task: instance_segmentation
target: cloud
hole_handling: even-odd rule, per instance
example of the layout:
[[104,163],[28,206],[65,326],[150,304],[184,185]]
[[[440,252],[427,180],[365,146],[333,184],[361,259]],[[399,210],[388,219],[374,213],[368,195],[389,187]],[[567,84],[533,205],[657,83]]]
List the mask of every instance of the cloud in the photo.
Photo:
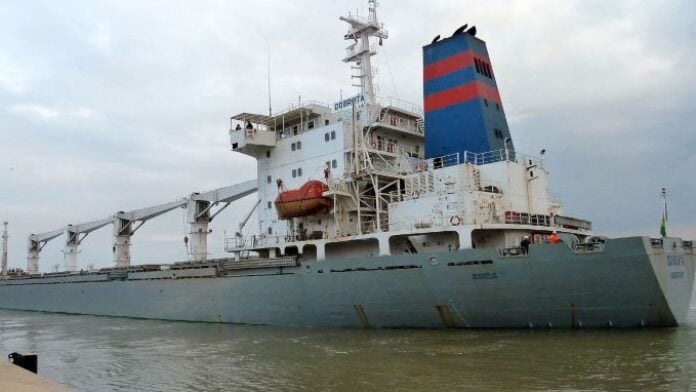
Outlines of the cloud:
[[9,107],[8,111],[13,114],[24,117],[31,121],[53,122],[62,121],[71,121],[75,120],[79,121],[98,120],[103,119],[103,115],[90,108],[82,106],[74,107],[60,107],[38,104],[25,104],[16,104]]
[[27,75],[5,59],[4,60],[0,52],[0,89],[13,94],[20,94],[28,90],[29,84]]
[[108,29],[104,24],[96,22],[95,25],[94,31],[86,37],[87,42],[100,52],[106,55],[110,55],[112,50],[111,43],[111,36]]
[[48,120],[59,119],[62,115],[60,111],[55,108],[36,104],[17,104],[19,105],[14,105],[9,108],[9,112],[22,116],[30,118],[37,118],[41,120]]

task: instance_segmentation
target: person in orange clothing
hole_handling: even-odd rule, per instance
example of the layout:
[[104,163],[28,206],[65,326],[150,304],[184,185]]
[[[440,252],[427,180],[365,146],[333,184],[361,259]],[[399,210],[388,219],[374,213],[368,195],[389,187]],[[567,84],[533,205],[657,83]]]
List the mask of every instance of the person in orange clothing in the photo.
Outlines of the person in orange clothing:
[[551,235],[548,238],[549,243],[552,244],[557,244],[559,241],[559,239],[556,231],[553,231]]

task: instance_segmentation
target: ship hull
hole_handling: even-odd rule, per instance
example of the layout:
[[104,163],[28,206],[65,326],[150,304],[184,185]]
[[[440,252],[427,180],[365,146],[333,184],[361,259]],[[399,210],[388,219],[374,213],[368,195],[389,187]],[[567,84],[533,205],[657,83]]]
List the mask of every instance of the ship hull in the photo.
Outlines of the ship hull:
[[608,240],[601,252],[576,253],[565,245],[532,245],[528,256],[503,257],[494,249],[474,249],[439,253],[309,262],[297,266],[234,271],[227,271],[224,276],[133,280],[129,278],[91,281],[97,277],[89,275],[66,278],[10,280],[0,281],[0,308],[52,312],[171,320],[321,327],[428,328],[569,328],[676,326],[686,318],[694,280],[694,250],[673,246],[675,240],[667,238],[659,248],[653,247],[647,237]]

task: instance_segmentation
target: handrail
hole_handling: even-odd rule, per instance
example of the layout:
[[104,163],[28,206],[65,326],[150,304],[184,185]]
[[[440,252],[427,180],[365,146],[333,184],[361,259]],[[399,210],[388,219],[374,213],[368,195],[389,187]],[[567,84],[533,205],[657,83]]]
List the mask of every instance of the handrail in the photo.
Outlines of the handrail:
[[540,166],[544,163],[541,159],[529,155],[506,149],[500,149],[498,150],[494,150],[481,153],[467,152],[469,151],[464,152],[463,161],[469,163],[480,165],[504,161],[509,161],[519,163],[525,163],[529,166]]
[[420,134],[423,134],[423,130],[420,126],[420,122],[416,120],[412,120],[392,114],[386,114],[384,113],[379,116],[378,123],[383,126],[393,127],[403,129]]
[[391,96],[378,98],[378,101],[384,106],[389,106],[404,110],[417,115],[423,117],[424,112],[422,107],[416,104]]

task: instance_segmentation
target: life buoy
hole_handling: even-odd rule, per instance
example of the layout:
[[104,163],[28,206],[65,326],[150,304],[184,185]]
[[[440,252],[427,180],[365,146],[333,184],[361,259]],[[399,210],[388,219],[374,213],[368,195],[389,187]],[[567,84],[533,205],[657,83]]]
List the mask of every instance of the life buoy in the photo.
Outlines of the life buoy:
[[457,226],[461,224],[461,218],[457,215],[455,215],[450,218],[450,224],[453,226]]

